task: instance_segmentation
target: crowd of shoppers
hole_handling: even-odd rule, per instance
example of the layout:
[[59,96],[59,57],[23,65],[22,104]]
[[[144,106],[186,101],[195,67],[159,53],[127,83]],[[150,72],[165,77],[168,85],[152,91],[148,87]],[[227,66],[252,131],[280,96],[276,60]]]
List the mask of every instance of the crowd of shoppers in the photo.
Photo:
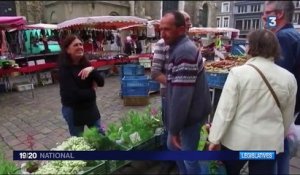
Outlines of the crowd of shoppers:
[[[208,150],[224,150],[229,151],[252,150],[276,150],[277,159],[273,161],[248,161],[249,174],[289,174],[289,150],[287,134],[292,123],[300,124],[300,117],[296,119],[300,109],[298,88],[300,77],[300,34],[293,28],[292,21],[295,7],[292,1],[266,1],[262,19],[266,22],[269,16],[276,16],[276,26],[270,29],[266,23],[265,29],[256,30],[248,34],[247,41],[247,53],[250,58],[244,65],[231,69],[223,89],[209,132],[209,145]],[[200,131],[201,126],[205,124],[212,109],[209,88],[205,75],[204,63],[201,54],[193,41],[188,38],[187,32],[191,26],[190,16],[185,12],[171,11],[163,15],[160,24],[161,39],[156,43],[151,71],[151,78],[161,83],[163,122],[166,131],[164,139],[167,149],[176,151],[180,150],[185,151],[197,150],[198,144],[201,136]],[[82,42],[77,36],[71,35],[66,38],[62,45],[61,55],[59,61],[59,73],[60,91],[62,106],[62,114],[68,125],[71,136],[79,136],[83,131],[85,125],[98,128],[99,132],[104,134],[100,124],[100,113],[96,103],[96,94],[95,90],[97,86],[104,86],[104,79],[91,65],[84,55]],[[176,161],[180,174],[199,174],[200,165],[198,161],[184,160],[186,161]],[[224,161],[228,174],[238,174],[247,161]],[[164,165],[170,167],[171,162]]]
[[[248,33],[247,52],[250,58],[244,65],[231,69],[225,84],[211,125],[209,137],[209,150],[225,150],[229,151],[250,150],[276,150],[277,160],[271,161],[248,161],[249,174],[289,174],[289,152],[287,134],[291,125],[299,113],[299,94],[297,86],[300,74],[300,34],[293,28],[292,21],[294,10],[294,5],[292,1],[266,1],[262,19],[267,22],[268,16],[276,16],[276,28],[267,28],[267,23],[263,29]],[[201,55],[191,40],[185,35],[187,26],[184,22],[184,15],[174,11],[165,14],[161,20],[160,29],[162,39],[157,42],[151,71],[153,79],[161,83],[161,91],[164,116],[164,124],[168,134],[167,142],[169,150],[196,150],[200,135],[199,136],[200,127],[207,121],[207,117],[211,109],[209,92]],[[193,161],[176,161],[180,174],[199,174],[199,162]],[[247,161],[224,161],[228,174],[238,174]],[[299,124],[300,117],[294,123]]]

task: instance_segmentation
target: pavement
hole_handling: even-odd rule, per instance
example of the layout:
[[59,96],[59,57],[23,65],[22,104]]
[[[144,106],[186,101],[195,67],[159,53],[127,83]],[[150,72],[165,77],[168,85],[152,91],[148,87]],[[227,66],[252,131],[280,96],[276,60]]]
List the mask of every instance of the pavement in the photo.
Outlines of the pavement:
[[[12,160],[13,155],[12,150],[30,150],[27,140],[28,136],[32,136],[34,140],[33,150],[48,150],[56,146],[57,143],[60,143],[70,136],[68,130],[67,125],[61,114],[61,107],[58,84],[53,84],[34,88],[34,99],[30,91],[18,92],[0,93],[0,147],[8,160]],[[105,87],[97,89],[97,102],[102,118],[101,120],[104,127],[109,123],[115,122],[119,122],[125,113],[130,110],[143,110],[146,106],[135,107],[123,105],[123,101],[119,96],[120,85],[118,76],[106,77]],[[290,170],[291,174],[300,174],[300,149],[299,147],[298,156],[292,159],[290,163]],[[151,95],[150,104],[157,107],[160,106],[160,98],[158,94],[156,95]],[[145,171],[145,174],[157,174],[158,166],[151,167],[147,166],[150,171]],[[17,165],[21,163],[20,161],[16,161]]]

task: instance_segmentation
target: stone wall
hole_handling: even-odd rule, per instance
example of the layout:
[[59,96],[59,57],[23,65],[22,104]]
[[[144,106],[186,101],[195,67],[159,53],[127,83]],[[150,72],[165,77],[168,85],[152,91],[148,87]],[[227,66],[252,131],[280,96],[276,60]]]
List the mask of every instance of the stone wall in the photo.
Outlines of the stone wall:
[[108,16],[112,14],[123,16],[129,15],[129,4],[126,0],[126,2],[110,1],[112,2],[104,1],[87,2],[81,1],[57,1],[54,3],[46,5],[46,16],[47,22],[54,23],[59,23],[64,21],[67,20],[79,17],[96,16]]
[[30,23],[37,23],[45,21],[44,12],[45,11],[44,6],[44,1],[16,1],[16,7],[17,15],[21,16],[25,16],[29,24]]

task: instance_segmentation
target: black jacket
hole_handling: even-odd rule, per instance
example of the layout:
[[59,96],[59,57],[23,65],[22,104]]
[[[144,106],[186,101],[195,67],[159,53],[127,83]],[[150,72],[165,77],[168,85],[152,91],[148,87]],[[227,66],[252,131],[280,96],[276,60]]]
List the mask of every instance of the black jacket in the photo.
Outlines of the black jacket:
[[78,75],[78,73],[85,67],[81,66],[60,66],[59,71],[59,77],[60,89],[61,101],[64,106],[66,106],[78,108],[83,108],[92,104],[96,103],[96,95],[95,91],[92,87],[93,80],[94,81],[96,81],[97,85],[102,87],[103,85],[104,87],[104,78],[95,70],[92,71],[89,76],[85,80],[81,80],[81,79]]

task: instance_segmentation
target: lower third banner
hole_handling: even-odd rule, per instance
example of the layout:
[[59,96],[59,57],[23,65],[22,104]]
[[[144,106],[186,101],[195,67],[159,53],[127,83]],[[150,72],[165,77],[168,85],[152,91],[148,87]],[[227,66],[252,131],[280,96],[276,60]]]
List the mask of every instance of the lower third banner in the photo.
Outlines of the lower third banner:
[[236,151],[174,151],[13,151],[13,160],[254,160],[274,160],[276,156],[275,151],[247,151],[247,154]]

